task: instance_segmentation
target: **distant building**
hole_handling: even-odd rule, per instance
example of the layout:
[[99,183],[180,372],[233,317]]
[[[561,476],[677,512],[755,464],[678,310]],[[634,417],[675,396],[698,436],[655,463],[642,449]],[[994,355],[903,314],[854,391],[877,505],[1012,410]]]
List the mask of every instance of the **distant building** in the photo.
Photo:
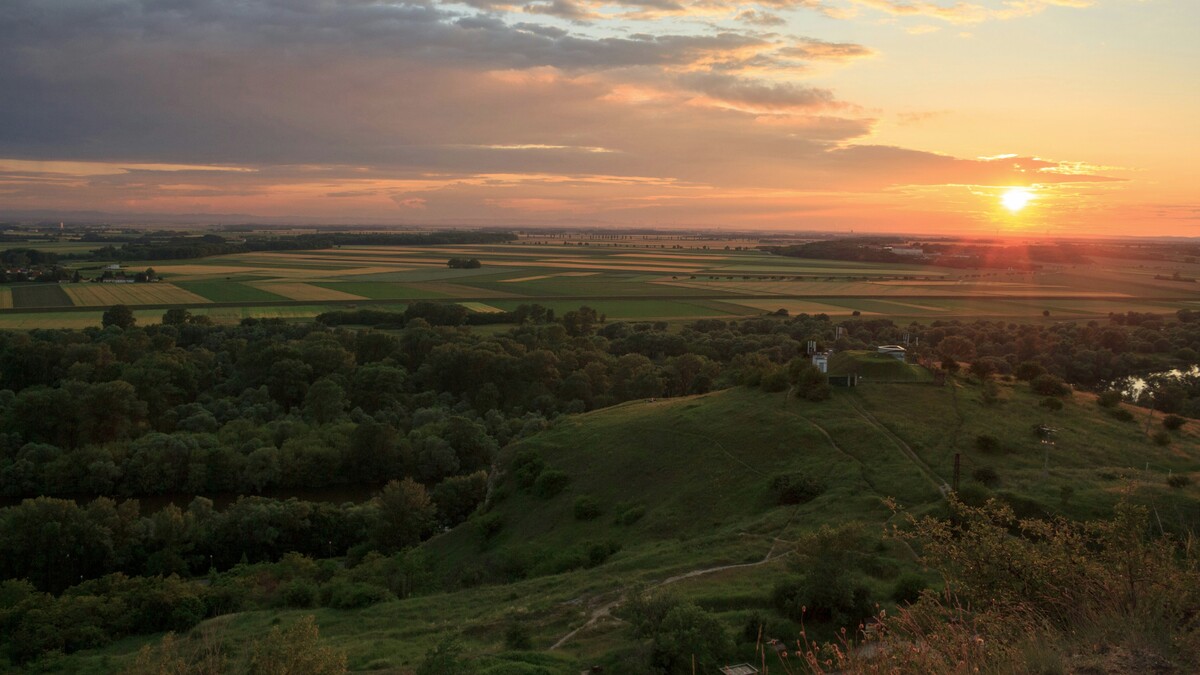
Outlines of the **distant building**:
[[877,353],[889,356],[903,362],[906,360],[906,350],[903,346],[897,345],[883,345],[877,347]]
[[107,266],[103,269],[115,271],[121,270],[121,267],[119,263],[115,263]]
[[723,675],[756,675],[760,671],[756,668],[746,663],[720,667],[720,673]]
[[812,355],[812,364],[818,368],[821,373],[828,373],[828,352],[822,352],[820,353],[816,353]]

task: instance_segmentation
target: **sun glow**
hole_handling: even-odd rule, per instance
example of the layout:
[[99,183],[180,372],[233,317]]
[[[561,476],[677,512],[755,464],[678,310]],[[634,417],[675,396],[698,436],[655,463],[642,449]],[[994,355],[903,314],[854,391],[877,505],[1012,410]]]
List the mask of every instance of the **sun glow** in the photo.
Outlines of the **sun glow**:
[[1001,197],[1001,204],[1010,211],[1014,213],[1021,211],[1035,196],[1028,190],[1023,188],[1011,188],[1004,193]]

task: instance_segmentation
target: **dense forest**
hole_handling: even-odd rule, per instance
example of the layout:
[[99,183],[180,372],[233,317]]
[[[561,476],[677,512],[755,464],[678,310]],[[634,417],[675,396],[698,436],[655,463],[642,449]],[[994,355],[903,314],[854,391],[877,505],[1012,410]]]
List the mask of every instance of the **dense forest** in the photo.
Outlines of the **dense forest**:
[[[311,325],[249,319],[236,326],[212,326],[175,309],[163,325],[0,333],[0,489],[13,505],[0,511],[0,595],[0,634],[11,657],[21,660],[47,649],[71,651],[129,634],[185,627],[208,616],[266,602],[358,606],[443,583],[428,562],[403,553],[426,536],[467,520],[487,495],[489,468],[500,446],[553,425],[556,418],[633,399],[693,394],[739,384],[777,391],[814,382],[803,353],[807,339],[840,351],[911,339],[915,356],[934,366],[1032,380],[1041,387],[1055,378],[1092,389],[1117,378],[1194,365],[1200,352],[1200,315],[1184,311],[1174,318],[1130,313],[1087,324],[1025,325],[987,321],[898,326],[887,320],[833,321],[825,315],[700,321],[674,331],[664,323],[611,322],[586,307],[557,316],[541,307],[525,306],[504,316],[516,324],[504,333],[485,336],[468,328],[472,315],[456,305],[418,302],[406,313],[332,312]],[[1156,384],[1155,405],[1161,411],[1200,416],[1200,381],[1183,379]],[[342,504],[253,496],[279,489],[321,489],[336,486],[358,488],[363,498]],[[279,568],[279,584],[297,584],[292,598],[274,584],[267,594],[247,590],[248,564],[282,565],[289,554],[305,556]],[[202,496],[178,506],[143,512],[139,496],[247,494],[224,509]],[[612,550],[567,551],[544,565],[547,572],[599,564]],[[344,579],[344,595],[313,596],[317,579]],[[347,556],[349,568],[324,568],[308,559]],[[105,604],[130,610],[111,623],[99,608]],[[531,490],[553,490],[552,477],[541,476]],[[208,573],[204,586],[185,581]],[[368,323],[388,329],[341,327]]]

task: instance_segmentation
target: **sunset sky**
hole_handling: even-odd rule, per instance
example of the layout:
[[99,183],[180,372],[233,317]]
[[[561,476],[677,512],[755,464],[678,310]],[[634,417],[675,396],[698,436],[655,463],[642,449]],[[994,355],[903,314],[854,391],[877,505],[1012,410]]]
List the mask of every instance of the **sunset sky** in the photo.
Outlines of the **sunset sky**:
[[1200,2],[1193,0],[708,0],[553,0],[402,3],[366,0],[0,0],[0,218],[30,210],[95,211],[128,214],[244,214],[309,222],[398,224],[686,226],[805,230],[1200,236]]

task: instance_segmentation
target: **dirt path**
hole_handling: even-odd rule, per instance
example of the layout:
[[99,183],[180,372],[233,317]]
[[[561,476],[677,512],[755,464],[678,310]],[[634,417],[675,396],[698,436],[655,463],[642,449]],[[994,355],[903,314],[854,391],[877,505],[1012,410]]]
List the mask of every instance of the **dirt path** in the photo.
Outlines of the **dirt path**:
[[[775,550],[780,541],[778,534],[782,534],[791,525],[799,511],[798,505],[772,540],[772,544],[762,559],[756,562],[721,565],[694,570],[670,577],[647,588],[647,590],[659,588],[684,580],[727,570],[759,566],[789,555],[790,551],[776,554]],[[611,616],[611,612],[624,601],[625,596],[623,591],[616,598],[592,610],[586,622],[564,635],[548,649],[557,650],[582,631],[595,625],[604,618]],[[745,469],[761,476],[767,476],[764,472],[732,453],[714,438],[698,434],[672,429],[670,433],[690,435],[712,443],[732,460],[742,465]]]
[[[647,587],[647,590],[657,589],[684,580],[728,570],[760,566],[789,555],[790,551],[778,554],[773,554],[775,543],[763,559],[755,562],[723,565],[694,570],[670,577],[662,581]],[[557,650],[571,640],[575,635],[588,628],[593,626],[603,619],[611,615],[612,610],[621,604],[626,599],[623,593],[615,599],[593,610],[585,623],[567,633],[548,649]]]
[[944,495],[948,495],[951,490],[950,486],[927,465],[904,440],[895,434],[863,407],[853,394],[846,397],[852,407],[868,423],[889,439],[896,448],[911,461],[914,466],[923,474],[933,487]]

